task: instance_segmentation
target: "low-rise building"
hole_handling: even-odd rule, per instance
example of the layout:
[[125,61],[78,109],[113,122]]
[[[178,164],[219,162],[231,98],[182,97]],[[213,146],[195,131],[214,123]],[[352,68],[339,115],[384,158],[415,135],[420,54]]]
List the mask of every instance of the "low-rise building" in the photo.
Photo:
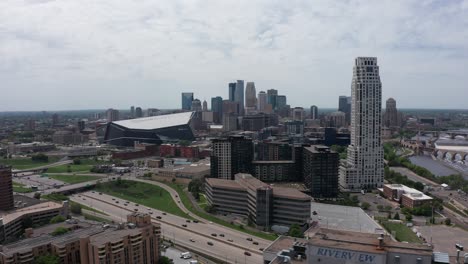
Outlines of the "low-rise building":
[[411,188],[401,184],[385,184],[383,187],[383,193],[385,197],[391,200],[397,201],[405,207],[411,208],[418,207],[423,205],[428,204],[434,199],[429,196],[424,194],[424,193],[413,188]]
[[210,172],[211,168],[210,161],[209,159],[205,159],[197,162],[186,164],[164,168],[157,168],[155,171],[155,176],[160,176],[170,178],[198,179],[201,179],[210,176]]
[[243,215],[249,218],[250,221],[260,228],[269,228],[273,225],[289,226],[293,224],[297,224],[302,225],[310,220],[311,197],[295,189],[290,188],[274,187],[268,185],[248,174],[236,174],[234,180],[230,180],[211,178],[207,178],[205,188],[208,203],[218,211]]
[[277,264],[283,263],[300,264],[310,264],[314,263],[333,264],[356,264],[360,263],[377,264],[431,264],[433,257],[433,250],[431,246],[421,244],[397,242],[388,235],[363,233],[357,232],[317,228],[315,234],[307,239],[300,239],[291,237],[281,236],[263,251],[264,263]]
[[80,133],[76,133],[71,131],[56,131],[52,136],[52,140],[54,144],[69,145],[78,145],[84,143],[87,139],[87,137]]

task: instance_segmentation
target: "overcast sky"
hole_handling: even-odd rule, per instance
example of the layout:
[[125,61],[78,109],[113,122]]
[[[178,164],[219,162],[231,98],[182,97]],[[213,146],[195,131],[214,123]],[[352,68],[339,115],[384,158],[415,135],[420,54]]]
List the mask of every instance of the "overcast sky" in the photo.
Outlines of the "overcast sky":
[[228,92],[228,82],[239,79],[255,82],[257,92],[273,88],[286,95],[291,106],[337,107],[339,95],[350,95],[353,59],[358,56],[377,56],[383,87],[383,101],[393,96],[400,108],[468,108],[468,1],[381,0],[377,1],[286,0],[272,1],[235,0],[189,1],[168,0],[164,1],[146,0],[0,0],[0,111],[12,110],[63,110],[99,108],[128,108],[132,105],[159,108],[180,108],[181,92],[194,92],[197,99],[210,101],[211,97],[219,95],[226,99]]

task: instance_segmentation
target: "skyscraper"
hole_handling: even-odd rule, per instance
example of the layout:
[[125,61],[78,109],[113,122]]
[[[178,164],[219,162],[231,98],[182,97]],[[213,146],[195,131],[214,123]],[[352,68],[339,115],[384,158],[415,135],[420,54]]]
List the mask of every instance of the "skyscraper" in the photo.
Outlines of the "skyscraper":
[[109,108],[106,112],[107,121],[109,122],[118,121],[119,119],[119,111],[115,109]]
[[396,101],[392,98],[389,98],[386,102],[386,107],[385,112],[383,116],[384,125],[387,127],[399,127],[401,123],[401,118],[400,114],[397,109],[396,105]]
[[230,101],[235,101],[236,85],[236,83],[229,83],[228,86],[229,90],[228,99]]
[[185,92],[183,93],[182,94],[182,110],[190,110],[191,108],[192,101],[194,100],[194,93],[189,92]]
[[318,107],[314,105],[312,105],[310,109],[311,114],[310,118],[314,120],[317,119],[318,119]]
[[278,94],[278,91],[274,89],[271,89],[267,90],[267,103],[271,105],[273,110],[276,110],[276,98]]
[[287,103],[287,97],[284,95],[278,95],[276,98],[276,108],[279,112],[280,111],[284,108],[286,107]]
[[6,211],[10,210],[14,208],[13,187],[12,182],[12,178],[11,167],[8,167],[0,164],[0,211]]
[[350,123],[351,107],[351,97],[345,96],[339,96],[339,102],[338,111],[345,113],[345,119],[348,125]]
[[305,112],[303,108],[301,107],[295,107],[292,112],[292,116],[293,120],[299,121],[303,121],[305,118]]
[[257,109],[261,112],[265,112],[267,103],[267,95],[264,91],[260,91],[258,94],[258,104]]
[[227,138],[217,139],[212,140],[212,154],[210,158],[211,168],[211,177],[232,180],[234,179],[234,175],[238,173],[253,173],[252,162],[254,153],[253,150],[253,143],[251,139],[248,139],[242,136],[231,136]]
[[222,97],[218,96],[217,97],[213,97],[211,100],[211,110],[213,113],[213,117],[214,121],[216,124],[220,124],[222,121],[223,105],[223,101]]
[[202,110],[204,111],[208,111],[208,107],[207,102],[208,101],[204,100],[202,106]]
[[133,106],[131,106],[130,111],[130,118],[134,118],[135,116],[135,107]]
[[191,104],[191,109],[189,110],[196,111],[202,111],[202,107],[201,103],[199,99],[194,99]]
[[246,87],[246,107],[250,109],[255,109],[256,107],[257,100],[256,95],[256,91],[254,82],[247,82]]
[[143,112],[141,107],[136,107],[135,112],[135,116],[136,118],[140,118],[143,117]]
[[303,156],[303,170],[304,184],[314,198],[327,198],[336,197],[339,191],[338,184],[338,170],[339,158],[338,153],[331,151],[329,147],[319,145],[315,145],[310,147],[304,147]]
[[239,103],[239,110],[238,114],[241,115],[243,115],[244,111],[244,81],[242,80],[237,80],[235,91],[234,101]]
[[380,79],[379,70],[376,57],[357,57],[355,61],[351,88],[352,92],[351,121],[351,143],[348,147],[347,154],[347,160],[340,165],[340,184],[343,189],[353,191],[358,191],[365,188],[374,188],[382,186],[384,173],[383,148],[381,141],[381,99],[382,85]]

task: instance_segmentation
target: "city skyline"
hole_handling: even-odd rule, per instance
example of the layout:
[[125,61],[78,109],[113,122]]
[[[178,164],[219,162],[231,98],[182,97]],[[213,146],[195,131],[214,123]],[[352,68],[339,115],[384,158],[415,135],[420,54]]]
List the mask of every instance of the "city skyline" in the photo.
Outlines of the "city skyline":
[[[130,1],[77,3],[56,1],[5,1],[0,4],[0,27],[8,30],[0,31],[0,77],[2,81],[2,96],[9,98],[1,107],[0,111],[37,110],[67,110],[109,108],[126,109],[132,104],[163,109],[174,108],[180,105],[180,92],[193,91],[201,102],[217,95],[227,99],[226,82],[239,79],[255,82],[256,91],[278,90],[288,96],[288,103],[292,106],[310,107],[313,103],[321,108],[334,108],[338,95],[347,95],[350,87],[349,68],[356,56],[377,56],[382,66],[381,75],[385,85],[382,98],[394,97],[402,108],[466,109],[467,84],[468,78],[463,71],[467,66],[468,47],[466,41],[468,31],[464,26],[468,21],[466,1],[396,3],[392,1],[371,3],[311,3],[299,1],[295,4],[238,2],[214,3],[210,5],[144,2],[136,4]],[[385,12],[385,17],[374,15]],[[425,100],[413,100],[423,96]]]

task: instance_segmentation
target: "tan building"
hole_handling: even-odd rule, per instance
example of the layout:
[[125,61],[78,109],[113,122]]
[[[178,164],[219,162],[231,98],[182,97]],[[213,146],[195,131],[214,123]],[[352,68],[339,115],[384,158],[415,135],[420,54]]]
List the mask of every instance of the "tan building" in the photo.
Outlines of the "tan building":
[[208,203],[214,207],[218,211],[244,215],[250,219],[258,227],[262,227],[269,228],[273,225],[289,226],[293,224],[297,224],[301,225],[310,221],[311,197],[295,189],[290,188],[274,187],[260,181],[249,174],[239,174],[235,174],[235,180],[228,180],[213,178],[206,178],[205,189]]
[[385,184],[383,187],[383,193],[385,197],[391,200],[397,201],[405,207],[412,208],[428,204],[433,200],[433,198],[424,194],[424,193],[412,188],[406,186],[401,184]]
[[152,223],[149,215],[145,214],[134,213],[127,217],[127,225],[122,224],[112,227],[107,227],[99,225],[87,226],[86,225],[61,223],[60,226],[69,229],[69,232],[58,236],[54,236],[49,233],[36,236],[30,234],[31,237],[15,243],[2,246],[0,252],[0,264],[8,264],[33,263],[36,257],[47,254],[57,255],[60,259],[60,263],[69,264],[100,264],[109,263],[116,264],[120,263],[131,264],[150,264],[157,263],[160,255],[159,250],[160,224]]

